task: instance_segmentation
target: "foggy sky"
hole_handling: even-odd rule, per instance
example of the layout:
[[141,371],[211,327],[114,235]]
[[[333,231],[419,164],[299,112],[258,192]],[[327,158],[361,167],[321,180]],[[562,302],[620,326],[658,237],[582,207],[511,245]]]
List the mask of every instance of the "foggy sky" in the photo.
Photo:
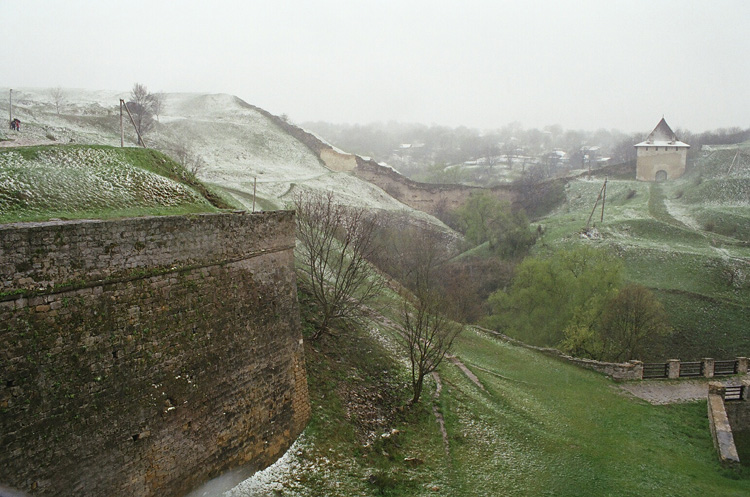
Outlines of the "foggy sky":
[[663,115],[673,128],[686,128],[695,132],[730,126],[750,127],[750,72],[748,68],[750,4],[747,0],[527,1],[474,0],[384,1],[331,0],[297,1],[214,0],[210,1],[0,0],[0,87],[50,87],[129,90],[136,81],[147,85],[151,91],[229,93],[276,114],[286,113],[296,122],[321,120],[338,123],[363,123],[388,120],[491,129],[516,121],[526,128],[557,124],[567,128],[591,130],[602,128],[649,132]]

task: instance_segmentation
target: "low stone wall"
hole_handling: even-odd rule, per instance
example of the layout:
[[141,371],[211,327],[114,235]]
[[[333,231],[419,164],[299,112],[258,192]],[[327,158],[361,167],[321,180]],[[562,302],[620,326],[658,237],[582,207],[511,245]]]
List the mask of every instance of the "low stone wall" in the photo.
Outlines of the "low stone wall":
[[[623,363],[613,363],[573,357],[566,354],[557,349],[530,345],[497,331],[475,326],[477,330],[493,335],[507,342],[557,358],[584,368],[593,370],[606,375],[618,381],[633,380],[643,380],[644,365],[641,361],[633,360]],[[676,379],[680,378],[681,361],[677,359],[672,359],[664,363],[665,373],[664,378]],[[715,360],[711,358],[706,358],[699,361],[702,365],[703,377],[711,378],[715,376]],[[737,365],[737,374],[745,376],[748,372],[748,358],[744,357],[735,358]]]
[[304,428],[310,415],[294,270],[294,216],[291,211],[253,214],[239,213],[97,221],[33,223],[0,226],[0,408],[0,483],[41,496],[181,496],[206,480],[235,467],[262,469],[280,456]]
[[558,349],[533,346],[508,336],[500,332],[476,326],[474,328],[497,337],[507,342],[557,358],[584,368],[593,370],[604,374],[618,381],[633,380],[638,380],[642,379],[643,371],[643,364],[639,361],[632,361],[625,363],[613,363],[577,358],[565,354]]
[[744,379],[742,399],[730,402],[725,402],[726,386],[719,382],[710,382],[708,394],[708,417],[713,440],[720,462],[727,467],[739,468],[740,461],[733,437],[733,428],[737,430],[744,429],[750,421],[750,403],[747,398],[750,393],[750,381]]

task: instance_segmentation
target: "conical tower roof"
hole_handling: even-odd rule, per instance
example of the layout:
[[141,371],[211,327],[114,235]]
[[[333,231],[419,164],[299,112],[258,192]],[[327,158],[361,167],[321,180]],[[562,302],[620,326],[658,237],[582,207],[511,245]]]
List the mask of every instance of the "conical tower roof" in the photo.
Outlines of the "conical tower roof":
[[651,133],[650,133],[645,141],[635,145],[636,147],[643,146],[659,146],[682,147],[689,147],[689,145],[678,140],[676,136],[663,117]]

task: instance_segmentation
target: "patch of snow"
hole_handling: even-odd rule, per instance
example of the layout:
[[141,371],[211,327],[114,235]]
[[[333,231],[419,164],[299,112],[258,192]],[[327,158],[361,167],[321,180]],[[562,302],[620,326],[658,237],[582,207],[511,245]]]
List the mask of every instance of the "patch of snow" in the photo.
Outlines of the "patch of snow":
[[675,202],[665,199],[664,202],[668,214],[683,224],[694,230],[698,231],[703,230],[701,226],[689,213],[687,209]]

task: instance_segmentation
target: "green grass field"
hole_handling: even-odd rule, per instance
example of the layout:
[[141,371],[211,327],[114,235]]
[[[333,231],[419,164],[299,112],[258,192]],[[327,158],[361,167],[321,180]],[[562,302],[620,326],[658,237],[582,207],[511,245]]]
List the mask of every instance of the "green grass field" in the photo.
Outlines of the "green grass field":
[[608,180],[603,222],[600,203],[591,219],[600,236],[592,239],[582,238],[579,234],[585,227],[603,183],[603,178],[572,180],[566,188],[566,200],[555,212],[540,221],[545,227],[545,235],[534,250],[539,255],[581,244],[587,244],[611,250],[624,260],[627,281],[645,285],[655,291],[666,308],[676,332],[651,352],[647,360],[659,360],[674,357],[693,359],[704,357],[734,357],[750,353],[750,245],[750,161],[741,162],[735,149],[702,154],[683,179],[661,183],[646,183],[620,179]]
[[[431,379],[418,406],[400,410],[409,397],[404,349],[394,328],[373,322],[367,331],[353,330],[342,336],[307,344],[307,363],[313,418],[296,452],[294,468],[286,474],[276,495],[299,496],[424,496],[435,495],[460,496],[633,496],[650,495],[693,496],[697,492],[707,495],[741,496],[750,494],[750,474],[722,469],[714,450],[707,419],[705,401],[656,407],[629,395],[604,376],[498,340],[468,328],[455,343],[454,352],[479,379],[485,390],[480,389],[456,366],[445,361],[441,367],[442,388],[439,398],[433,399],[435,384]],[[444,415],[450,448],[447,454],[433,412],[433,405]],[[267,495],[234,491],[231,496]],[[382,437],[395,427],[398,435]]]

